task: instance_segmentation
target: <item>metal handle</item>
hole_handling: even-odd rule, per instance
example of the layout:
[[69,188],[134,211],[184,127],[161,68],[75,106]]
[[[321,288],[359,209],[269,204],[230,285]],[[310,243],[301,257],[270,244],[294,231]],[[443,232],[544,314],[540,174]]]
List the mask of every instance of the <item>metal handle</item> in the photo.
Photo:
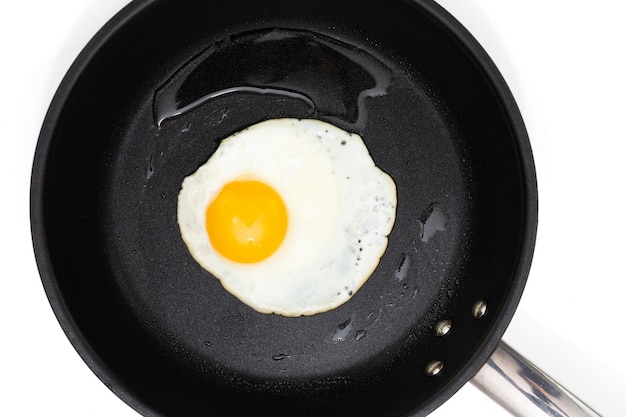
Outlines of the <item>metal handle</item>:
[[573,395],[557,382],[535,366],[505,343],[501,342],[491,357],[472,380],[474,385],[514,415],[520,417],[538,417],[542,416],[565,417],[601,417],[597,413]]

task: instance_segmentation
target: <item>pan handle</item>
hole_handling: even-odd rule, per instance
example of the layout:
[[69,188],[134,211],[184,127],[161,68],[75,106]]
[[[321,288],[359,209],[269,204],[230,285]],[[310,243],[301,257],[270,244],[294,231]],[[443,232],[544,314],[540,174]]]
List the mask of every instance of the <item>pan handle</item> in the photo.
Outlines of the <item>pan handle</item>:
[[491,357],[472,380],[473,384],[512,414],[519,417],[538,417],[542,416],[565,417],[599,417],[601,416],[573,395],[557,382],[534,365],[505,343],[501,341]]

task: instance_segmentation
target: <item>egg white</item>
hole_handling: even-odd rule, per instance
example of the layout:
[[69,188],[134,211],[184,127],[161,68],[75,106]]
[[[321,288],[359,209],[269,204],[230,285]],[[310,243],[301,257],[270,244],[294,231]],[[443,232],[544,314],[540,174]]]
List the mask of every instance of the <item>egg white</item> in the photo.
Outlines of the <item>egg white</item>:
[[[394,180],[375,165],[361,137],[319,120],[273,119],[249,127],[223,140],[213,155],[194,173],[184,179],[178,200],[178,221],[182,238],[194,259],[205,269],[221,281],[224,288],[240,300],[259,312],[293,316],[316,314],[342,305],[363,285],[376,268],[387,246],[387,238],[395,222],[396,192]],[[288,215],[288,228],[281,246],[268,259],[250,264],[237,263],[223,257],[212,246],[205,230],[205,210],[225,184],[235,180],[258,180],[274,188],[284,201]]]

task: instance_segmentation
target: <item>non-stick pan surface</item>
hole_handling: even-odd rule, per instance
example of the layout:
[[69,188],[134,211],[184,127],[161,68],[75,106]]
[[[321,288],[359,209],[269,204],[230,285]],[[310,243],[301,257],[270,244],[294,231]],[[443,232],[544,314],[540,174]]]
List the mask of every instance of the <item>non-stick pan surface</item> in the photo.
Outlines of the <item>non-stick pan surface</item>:
[[[326,415],[392,416],[428,414],[461,387],[489,357],[512,316],[526,280],[533,249],[537,217],[535,176],[528,138],[511,94],[488,56],[458,22],[431,1],[295,1],[281,0],[183,1],[134,1],[97,34],[77,59],[58,90],[43,125],[32,169],[32,239],[43,282],[56,316],[80,355],[109,388],[142,414],[153,416]],[[361,135],[377,165],[393,177],[398,191],[397,217],[387,250],[374,274],[349,302],[334,310],[309,317],[290,318],[258,313],[237,300],[191,258],[181,238],[176,219],[177,196],[183,179],[204,163],[224,137],[258,121],[277,117],[318,118]]]

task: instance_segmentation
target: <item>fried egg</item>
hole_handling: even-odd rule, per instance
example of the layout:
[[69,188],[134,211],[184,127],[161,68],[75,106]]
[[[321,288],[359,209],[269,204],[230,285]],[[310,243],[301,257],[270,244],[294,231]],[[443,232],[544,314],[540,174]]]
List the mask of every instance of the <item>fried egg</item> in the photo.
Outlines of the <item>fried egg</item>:
[[348,301],[373,273],[386,249],[389,235],[395,222],[396,190],[393,179],[375,165],[361,137],[319,120],[273,119],[248,127],[223,140],[208,161],[183,180],[178,199],[177,217],[182,238],[196,262],[218,279],[227,291],[258,312],[291,316],[312,315],[333,309]]

